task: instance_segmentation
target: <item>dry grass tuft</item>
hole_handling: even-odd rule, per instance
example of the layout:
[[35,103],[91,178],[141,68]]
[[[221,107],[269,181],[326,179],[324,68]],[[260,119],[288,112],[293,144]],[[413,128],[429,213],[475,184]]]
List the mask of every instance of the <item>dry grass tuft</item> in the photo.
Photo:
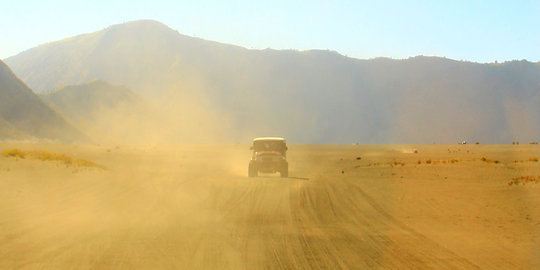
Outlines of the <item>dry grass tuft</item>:
[[[424,163],[427,164],[435,165],[440,164],[453,164],[459,162],[463,161],[462,160],[453,158],[449,159],[441,160],[435,160],[429,159],[424,161],[420,159],[415,162],[409,164],[411,165],[415,164],[420,165]],[[387,165],[391,167],[404,166],[408,164],[402,161],[389,161],[391,162],[382,163],[378,162],[374,163],[370,163],[364,166],[370,167],[373,166],[383,166]],[[498,163],[500,162],[498,161],[493,161],[489,160],[489,162]],[[354,167],[358,168],[363,166],[358,165]]]
[[482,156],[481,161],[483,161],[487,163],[493,163],[497,164],[501,162],[497,160],[486,159],[488,158],[483,157]]
[[404,162],[392,161],[394,162],[390,162],[389,165],[394,166],[400,166],[398,165],[402,166],[405,166],[405,163]]
[[[432,165],[439,164],[453,164],[461,161],[460,159],[450,158],[452,159],[442,160],[432,160],[430,159],[425,161],[425,164],[434,164]],[[417,163],[418,164],[422,164],[422,160],[418,160]]]
[[63,163],[67,167],[81,168],[82,167],[91,167],[103,169],[107,169],[101,165],[91,161],[80,159],[76,159],[63,154],[59,154],[42,151],[33,151],[25,152],[18,149],[11,149],[13,150],[8,150],[3,153],[4,156],[9,157],[19,158],[23,158],[31,157],[31,158],[43,161],[54,161]]
[[539,158],[535,157],[531,157],[527,160],[514,160],[514,163],[518,163],[533,162],[538,162],[539,160]]
[[7,157],[11,157],[24,159],[26,155],[26,153],[18,149],[13,149],[11,150],[7,150],[3,152],[3,156]]
[[513,178],[512,179],[508,184],[509,186],[513,185],[517,185],[521,184],[523,185],[527,183],[536,183],[540,182],[540,175],[538,176],[521,176]]

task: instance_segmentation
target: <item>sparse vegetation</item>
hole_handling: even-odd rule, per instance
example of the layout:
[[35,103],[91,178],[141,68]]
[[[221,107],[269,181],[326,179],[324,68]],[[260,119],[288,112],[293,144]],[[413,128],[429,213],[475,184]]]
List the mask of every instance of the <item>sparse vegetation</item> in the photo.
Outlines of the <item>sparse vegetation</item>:
[[486,157],[482,157],[481,160],[482,161],[486,162],[487,163],[493,163],[497,164],[501,162],[499,160],[495,160],[487,159]]
[[538,162],[539,160],[539,158],[537,157],[531,157],[527,160],[514,160],[514,163],[518,163],[533,162]]
[[24,159],[26,155],[26,153],[18,149],[13,149],[11,150],[7,150],[3,152],[3,156],[7,157],[11,157]]
[[63,163],[67,167],[81,168],[82,167],[92,167],[96,168],[105,169],[105,167],[101,165],[94,162],[82,159],[77,159],[61,154],[51,153],[43,151],[31,151],[25,152],[18,149],[14,149],[10,150],[7,150],[3,152],[4,157],[22,158],[20,159],[30,158],[39,160],[44,161],[54,161]]
[[[473,162],[477,161],[477,158],[467,159],[461,159],[451,158],[449,159],[428,159],[424,161],[420,159],[415,162],[411,163],[406,163],[402,161],[394,161],[383,163],[380,162],[370,163],[366,165],[360,165],[354,166],[357,168],[366,166],[369,167],[384,166],[386,165],[391,167],[398,166],[404,166],[408,164],[412,165],[415,164],[419,165],[424,164],[432,165],[449,164],[453,164],[461,162]],[[540,158],[533,157],[526,160],[516,160],[513,162],[517,163],[522,162],[520,163],[529,162],[538,162]],[[485,157],[481,157],[480,160],[487,163],[500,164],[502,161],[489,159]]]
[[538,176],[521,176],[513,178],[512,179],[508,184],[509,186],[522,184],[523,185],[527,183],[536,183],[540,182],[540,175]]
[[405,166],[405,163],[403,162],[393,161],[395,162],[391,162],[390,165],[393,166]]
[[[453,159],[443,160],[432,160],[430,159],[425,161],[426,164],[453,164],[459,162],[460,160],[452,158]],[[419,159],[418,164],[421,164],[421,162]]]

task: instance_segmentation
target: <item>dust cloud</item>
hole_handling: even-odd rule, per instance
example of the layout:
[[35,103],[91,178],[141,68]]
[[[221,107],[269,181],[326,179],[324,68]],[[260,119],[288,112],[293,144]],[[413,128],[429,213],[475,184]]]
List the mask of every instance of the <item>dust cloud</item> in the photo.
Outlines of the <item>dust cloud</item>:
[[[536,145],[367,145],[288,144],[289,177],[282,178],[274,174],[265,174],[255,178],[247,177],[250,140],[257,136],[281,136],[309,141],[307,134],[316,133],[318,139],[328,140],[332,138],[324,129],[335,129],[335,117],[325,117],[322,126],[316,126],[321,118],[309,118],[310,110],[265,101],[264,96],[243,96],[237,93],[230,97],[238,107],[218,105],[208,90],[216,86],[193,73],[190,80],[163,84],[168,87],[146,88],[138,98],[97,106],[81,115],[65,115],[68,121],[91,139],[92,143],[66,144],[53,141],[0,142],[0,240],[0,268],[92,268],[127,269],[265,269],[370,268],[397,269],[403,268],[492,269],[538,268],[538,225],[539,218],[540,148]],[[254,115],[237,114],[251,99]],[[422,131],[403,124],[403,132],[420,136]],[[38,151],[48,158],[10,154]],[[69,160],[80,160],[97,166],[74,166]],[[311,119],[307,125],[299,125],[304,119]]]
[[[370,266],[379,265],[383,268],[419,268],[500,269],[515,268],[536,269],[540,264],[535,253],[538,248],[538,229],[540,168],[536,157],[540,157],[540,149],[535,145],[289,145],[290,178],[280,178],[277,174],[248,179],[249,144],[205,144],[109,145],[62,144],[54,142],[1,142],[0,147],[0,254],[0,268],[104,268],[125,269],[186,268],[209,269],[322,268]],[[61,160],[9,156],[10,149],[63,154],[78,160],[92,161],[100,166],[76,167]],[[418,154],[410,153],[409,149],[418,149]]]
[[137,145],[144,146],[153,145],[231,142],[235,133],[230,124],[231,119],[224,113],[217,110],[210,101],[200,90],[201,86],[193,85],[183,82],[172,87],[158,95],[141,97],[135,101],[123,101],[111,106],[102,106],[94,108],[88,114],[72,119],[71,123],[89,136],[94,144],[107,145]]

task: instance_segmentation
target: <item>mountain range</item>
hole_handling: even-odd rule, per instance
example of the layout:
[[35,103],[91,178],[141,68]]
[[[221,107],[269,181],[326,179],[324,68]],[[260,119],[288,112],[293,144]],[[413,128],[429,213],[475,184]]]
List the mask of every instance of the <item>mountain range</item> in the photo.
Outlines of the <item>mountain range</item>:
[[64,86],[49,93],[40,95],[41,99],[56,111],[63,115],[66,118],[77,128],[98,142],[105,143],[111,143],[122,141],[125,143],[139,143],[138,137],[145,132],[138,128],[131,128],[135,126],[132,121],[140,121],[146,118],[150,112],[144,101],[130,90],[124,86],[114,85],[98,80],[94,80],[83,84]]
[[0,61],[0,139],[16,139],[41,138],[71,142],[78,141],[89,141],[87,137],[71,125],[59,114],[46,105],[43,101],[14,74],[4,62]]
[[83,84],[96,79],[116,85],[124,85],[150,104],[156,114],[145,118],[153,124],[139,123],[149,129],[157,129],[165,132],[167,136],[150,136],[164,138],[169,142],[196,141],[200,139],[218,141],[245,141],[252,137],[264,135],[283,136],[296,143],[452,143],[464,140],[486,143],[506,143],[516,140],[526,141],[539,140],[540,129],[540,64],[524,61],[484,64],[421,56],[398,60],[383,58],[364,60],[350,58],[333,51],[256,50],[185,36],[159,22],[144,20],[115,25],[100,31],[42,45],[26,51],[5,60],[19,77],[38,93],[46,94],[64,86]]

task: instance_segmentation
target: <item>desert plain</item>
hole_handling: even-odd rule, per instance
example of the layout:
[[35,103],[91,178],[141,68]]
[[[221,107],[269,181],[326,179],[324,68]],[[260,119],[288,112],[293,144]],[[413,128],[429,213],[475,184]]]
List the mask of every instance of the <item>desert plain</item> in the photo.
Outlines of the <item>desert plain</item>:
[[288,145],[289,179],[270,174],[248,179],[247,170],[250,153],[248,144],[151,146],[105,146],[32,142],[0,142],[0,269],[540,269],[540,145]]

